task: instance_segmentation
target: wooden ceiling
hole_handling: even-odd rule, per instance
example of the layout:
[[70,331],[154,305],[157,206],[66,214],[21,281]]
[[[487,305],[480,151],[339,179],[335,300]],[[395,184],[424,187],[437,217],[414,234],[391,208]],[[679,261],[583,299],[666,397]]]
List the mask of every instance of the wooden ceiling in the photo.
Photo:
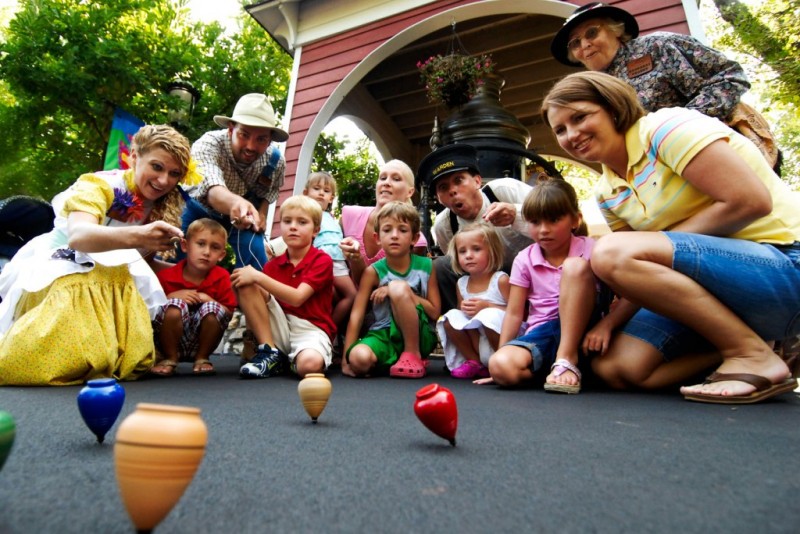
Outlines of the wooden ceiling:
[[[552,84],[565,75],[576,70],[560,64],[553,59],[549,52],[550,41],[564,20],[544,15],[519,14],[515,15],[490,16],[461,22],[455,28],[458,41],[455,45],[473,55],[491,54],[495,65],[495,72],[503,77],[506,83],[501,94],[501,104],[521,121],[531,134],[530,148],[543,153],[562,154],[549,131],[542,124],[538,114],[542,99]],[[410,44],[382,62],[361,80],[361,84],[414,146],[428,146],[434,116],[444,119],[449,111],[429,103],[416,66],[417,62],[436,54],[445,54],[453,45],[453,31],[448,27],[428,35]]]

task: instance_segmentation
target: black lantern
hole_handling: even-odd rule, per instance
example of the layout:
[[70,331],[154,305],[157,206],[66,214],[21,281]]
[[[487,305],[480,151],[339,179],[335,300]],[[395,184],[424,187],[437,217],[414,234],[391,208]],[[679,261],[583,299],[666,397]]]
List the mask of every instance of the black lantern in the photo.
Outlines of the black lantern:
[[200,97],[200,93],[190,83],[180,80],[176,80],[167,87],[167,92],[170,96],[175,97],[180,101],[176,103],[176,106],[168,111],[168,117],[170,124],[177,129],[181,129],[187,126],[189,122],[196,104]]

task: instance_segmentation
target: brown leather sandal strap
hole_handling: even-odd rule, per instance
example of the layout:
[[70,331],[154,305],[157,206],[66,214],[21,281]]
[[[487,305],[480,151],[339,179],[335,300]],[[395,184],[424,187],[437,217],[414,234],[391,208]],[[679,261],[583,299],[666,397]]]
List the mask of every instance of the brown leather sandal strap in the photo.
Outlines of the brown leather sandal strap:
[[762,391],[772,387],[772,382],[768,379],[762,376],[746,373],[725,373],[715,372],[706,378],[704,384],[714,383],[724,381],[738,381],[747,383],[754,386],[757,391]]

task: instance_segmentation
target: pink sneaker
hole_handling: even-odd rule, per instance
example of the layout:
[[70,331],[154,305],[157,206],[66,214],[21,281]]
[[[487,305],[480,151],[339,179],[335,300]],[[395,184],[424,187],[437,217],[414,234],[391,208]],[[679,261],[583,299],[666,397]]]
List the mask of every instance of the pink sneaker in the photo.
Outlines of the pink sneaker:
[[451,376],[462,379],[485,378],[490,376],[489,370],[478,361],[474,360],[467,360],[467,361],[455,369],[451,371]]

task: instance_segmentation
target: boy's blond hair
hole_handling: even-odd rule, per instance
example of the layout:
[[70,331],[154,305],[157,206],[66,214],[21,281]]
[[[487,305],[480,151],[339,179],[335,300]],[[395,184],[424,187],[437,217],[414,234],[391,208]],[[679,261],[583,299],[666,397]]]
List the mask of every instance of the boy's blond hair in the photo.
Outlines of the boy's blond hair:
[[185,238],[188,242],[196,233],[203,231],[208,231],[213,235],[218,235],[222,236],[224,241],[227,241],[228,236],[227,232],[223,226],[215,220],[208,218],[203,218],[193,221],[187,228],[185,235]]
[[490,271],[494,272],[498,271],[502,268],[504,260],[504,246],[496,229],[492,226],[483,222],[475,222],[467,225],[459,230],[451,240],[448,245],[448,254],[451,259],[451,265],[454,272],[460,275],[465,274],[459,263],[456,241],[459,235],[476,232],[481,234],[487,246],[489,253],[489,263],[487,267]]
[[335,179],[330,173],[323,171],[318,171],[310,174],[308,178],[304,189],[304,193],[308,191],[308,188],[319,183],[323,186],[330,186],[334,198],[337,194],[337,185]]
[[322,211],[318,202],[304,195],[295,195],[286,199],[281,206],[281,212],[292,209],[301,211],[311,218],[316,231],[320,230],[322,215]]
[[421,223],[418,210],[411,204],[399,201],[391,201],[380,208],[376,217],[374,225],[374,229],[376,233],[380,232],[381,221],[388,218],[393,218],[401,222],[409,224],[414,235],[419,234]]

